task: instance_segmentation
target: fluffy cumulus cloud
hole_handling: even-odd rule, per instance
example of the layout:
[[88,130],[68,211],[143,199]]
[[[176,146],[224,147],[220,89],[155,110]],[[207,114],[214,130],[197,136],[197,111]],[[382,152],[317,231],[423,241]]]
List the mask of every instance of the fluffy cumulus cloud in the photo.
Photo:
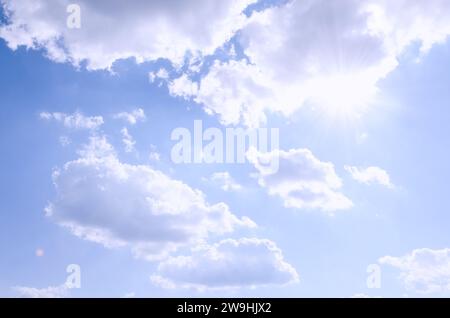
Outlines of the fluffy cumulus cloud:
[[161,58],[166,58],[177,64],[182,62],[187,52],[195,55],[210,54],[230,38],[245,22],[244,8],[256,0],[194,0],[190,1],[178,0],[169,1],[159,0],[155,1],[137,0],[125,2],[118,0],[100,0],[96,1],[80,0],[75,3],[80,6],[81,28],[68,28],[67,21],[69,14],[66,7],[73,1],[65,0],[60,1],[36,0],[31,4],[26,0],[1,0],[8,17],[8,23],[0,28],[0,35],[13,50],[21,46],[35,49],[44,48],[51,59],[61,62],[68,61],[76,65],[85,60],[89,69],[101,69],[110,68],[117,59],[134,58],[139,62]]
[[182,246],[198,243],[208,238],[211,234],[218,235],[232,232],[238,228],[251,228],[257,225],[246,217],[239,218],[231,213],[227,205],[223,203],[210,204],[206,201],[203,193],[190,187],[183,182],[172,179],[163,173],[145,165],[132,165],[120,162],[113,148],[104,137],[91,137],[90,143],[80,150],[78,159],[68,162],[60,169],[54,172],[53,179],[57,193],[56,198],[46,207],[46,213],[52,220],[69,229],[76,236],[111,247],[129,246],[136,256],[150,260],[162,257]]
[[66,25],[68,0],[54,2],[43,0],[33,1],[33,5],[24,0],[1,0],[8,17],[7,23],[0,27],[0,35],[12,49],[22,46],[35,49],[44,48],[50,58],[56,61],[68,61],[76,65],[85,60],[89,69],[109,69],[115,60],[133,57],[139,62],[164,58],[171,60],[177,68],[183,64],[187,55],[200,66],[204,56],[212,53],[234,36],[245,58],[240,60],[234,52],[229,54],[230,59],[213,63],[206,75],[202,73],[198,82],[188,77],[195,67],[172,80],[165,70],[149,74],[151,82],[157,78],[169,80],[169,90],[172,95],[185,97],[203,105],[207,112],[218,115],[224,124],[243,124],[255,127],[266,120],[267,113],[276,112],[288,116],[306,104],[311,104],[334,116],[358,116],[365,110],[377,92],[377,83],[397,67],[399,56],[413,43],[419,43],[421,55],[425,54],[434,44],[444,42],[450,32],[450,3],[445,0],[422,1],[418,0],[344,0],[340,1],[300,0],[282,1],[278,4],[247,16],[243,12],[254,0],[196,0],[152,1],[136,0],[131,3],[104,0],[94,1],[82,0],[77,2],[81,9],[81,28],[71,29]]
[[[288,151],[278,150],[265,153],[258,152],[255,148],[251,148],[247,154],[249,161],[254,165],[257,170],[257,176],[259,184],[266,189],[270,195],[276,195],[283,199],[285,207],[301,209],[305,208],[310,209],[320,209],[324,211],[331,212],[338,210],[347,209],[353,206],[351,200],[341,193],[342,181],[335,172],[333,164],[328,162],[323,162],[316,158],[309,149],[292,149]],[[279,162],[275,166],[273,162]]]
[[291,265],[285,261],[281,251],[271,240],[251,238],[245,238],[237,240],[231,239],[224,240],[216,244],[199,247],[193,251],[191,256],[179,256],[169,258],[159,264],[157,272],[150,278],[154,283],[165,288],[179,288],[212,289],[261,286],[270,285],[283,285],[299,281],[299,275]]
[[426,248],[417,249],[406,255],[399,257],[386,256],[379,259],[379,263],[389,265],[401,270],[400,278],[407,290],[415,291],[421,293],[446,292],[450,292],[450,249],[446,248],[446,249],[435,250]]
[[16,292],[18,297],[25,298],[64,298],[69,296],[69,289],[65,284],[60,286],[52,286],[44,288],[39,289],[39,288],[20,286],[14,287],[12,291]]
[[76,129],[81,129],[94,130],[98,128],[103,125],[104,121],[102,116],[86,116],[79,112],[76,112],[72,114],[68,114],[59,112],[48,113],[50,112],[42,112],[38,115],[42,120],[55,121],[63,124],[65,128]]
[[393,188],[394,186],[391,181],[388,173],[384,170],[378,167],[373,166],[365,168],[361,168],[350,166],[345,166],[345,170],[349,172],[353,179],[360,183],[366,184],[368,185],[376,183],[384,186],[388,188]]
[[[207,111],[218,115],[224,124],[236,124],[257,125],[265,120],[266,113],[275,112],[288,116],[306,104],[321,108],[327,114],[334,116],[359,116],[366,109],[377,92],[377,82],[397,67],[399,55],[411,44],[417,42],[421,45],[421,54],[425,53],[436,43],[444,42],[450,32],[450,2],[443,0],[421,1],[361,0],[326,1],[321,0],[293,0],[253,14],[237,36],[246,58],[238,61],[216,62],[199,82],[198,90],[192,92],[191,98],[204,106]],[[187,89],[181,89],[178,84],[178,90],[172,90],[171,94],[186,96]],[[186,88],[193,86],[183,79]]]
[[[247,16],[243,12],[254,0],[196,0],[152,1],[136,0],[131,3],[119,1],[77,1],[81,9],[81,29],[71,29],[66,25],[68,0],[53,2],[42,0],[33,1],[33,5],[24,0],[1,0],[8,17],[8,22],[0,28],[0,35],[13,50],[22,45],[29,48],[44,48],[49,57],[57,61],[69,61],[76,65],[85,60],[89,69],[109,69],[115,60],[134,57],[138,62],[166,57],[178,67],[182,64],[187,53],[201,64],[201,57],[210,54],[235,35],[245,57],[236,61],[236,54],[229,53],[232,60],[213,63],[206,75],[194,83],[185,72],[175,79],[170,80],[169,87],[171,95],[182,96],[203,105],[207,112],[218,115],[224,124],[244,123],[249,126],[257,126],[266,119],[267,113],[276,112],[288,116],[306,104],[314,104],[328,114],[339,116],[357,116],[367,107],[377,91],[377,82],[397,67],[399,56],[413,43],[419,43],[421,54],[425,54],[434,44],[444,42],[450,32],[450,3],[444,0],[421,1],[417,0],[344,0],[340,1],[300,0],[282,1],[278,4]],[[169,79],[166,71],[149,74],[151,82],[158,78]]]
[[170,93],[175,96],[181,96],[185,98],[191,98],[196,102],[203,105],[206,112],[211,115],[218,114],[222,123],[227,125],[243,123],[251,127],[258,126],[260,122],[265,121],[265,117],[264,110],[266,106],[272,105],[276,105],[275,92],[271,90],[270,85],[256,66],[248,64],[246,61],[232,61],[228,62],[215,62],[209,70],[208,74],[201,79],[200,85],[188,79],[185,75],[170,82],[169,87]]
[[[197,95],[198,91],[198,84],[190,80],[186,74],[185,74],[170,82],[168,87],[169,89],[170,94],[174,96],[180,96],[186,99],[188,99],[192,97],[193,96]],[[163,79],[165,78],[161,78],[159,79]]]

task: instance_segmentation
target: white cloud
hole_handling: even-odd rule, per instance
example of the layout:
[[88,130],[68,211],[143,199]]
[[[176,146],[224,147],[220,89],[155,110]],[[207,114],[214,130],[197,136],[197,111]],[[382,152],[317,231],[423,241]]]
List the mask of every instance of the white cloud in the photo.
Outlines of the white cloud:
[[392,266],[400,270],[400,278],[405,286],[406,289],[422,293],[445,292],[450,291],[450,249],[446,248],[446,249],[435,250],[427,248],[413,250],[410,254],[400,257],[385,256],[379,259],[380,263]]
[[[306,104],[313,104],[330,116],[357,117],[364,112],[377,92],[377,83],[397,67],[399,56],[413,43],[419,43],[422,56],[435,44],[444,42],[450,32],[450,6],[447,0],[422,1],[418,0],[343,0],[338,3],[318,0],[303,1],[294,0],[256,12],[248,18],[241,12],[256,0],[200,0],[151,1],[137,0],[131,5],[103,0],[95,1],[82,0],[78,2],[81,8],[82,27],[78,29],[67,28],[66,24],[68,0],[59,1],[56,5],[44,0],[35,0],[31,6],[26,0],[1,0],[9,15],[9,24],[0,27],[0,37],[4,38],[12,49],[22,46],[38,49],[45,48],[49,57],[57,61],[68,61],[77,64],[86,59],[89,69],[110,68],[113,62],[119,59],[134,57],[138,62],[167,58],[175,63],[176,69],[190,56],[188,75],[203,63],[203,56],[211,54],[235,34],[243,52],[247,58],[239,61],[216,62],[199,82],[193,82],[185,73],[169,83],[170,94],[191,98],[204,106],[207,112],[218,115],[225,125],[242,123],[255,127],[265,120],[267,113],[276,112],[289,116]],[[150,81],[169,78],[167,70],[148,73]],[[230,57],[235,58],[235,50],[230,50]]]
[[39,115],[41,119],[51,121],[49,120],[53,120],[62,123],[66,128],[75,129],[83,129],[94,130],[99,128],[104,122],[102,116],[94,116],[90,117],[86,116],[79,112],[76,112],[72,114],[69,114],[58,112],[51,113],[47,112],[41,112]]
[[116,119],[121,119],[134,126],[137,122],[146,120],[146,116],[144,111],[141,107],[130,112],[122,112],[118,113],[113,116]]
[[[258,171],[257,175],[260,186],[267,188],[269,194],[281,197],[284,203],[285,207],[315,209],[320,209],[324,211],[331,212],[338,210],[351,208],[353,205],[351,201],[339,191],[342,186],[342,181],[335,172],[333,164],[328,162],[322,162],[315,157],[309,149],[292,149],[288,151],[278,150],[265,153],[261,153],[252,148],[247,155],[249,160],[255,167]],[[276,170],[266,164],[275,160],[279,160],[279,168]]]
[[161,68],[156,72],[149,72],[149,75],[148,73],[150,83],[154,83],[157,79],[164,80],[168,80],[169,78],[169,74],[167,70],[163,68]]
[[211,175],[210,179],[211,181],[220,185],[221,189],[225,191],[237,191],[243,188],[242,187],[242,186],[236,182],[232,176],[227,172],[216,172]]
[[398,58],[411,43],[420,42],[422,55],[436,43],[444,42],[450,32],[450,2],[441,0],[422,1],[416,0],[357,0],[329,1],[313,0],[307,1],[293,0],[284,5],[275,6],[253,14],[238,36],[241,47],[248,60],[216,62],[205,77],[200,80],[198,92],[192,96],[193,100],[203,105],[207,111],[218,115],[224,124],[236,124],[240,122],[253,127],[265,121],[266,112],[278,112],[288,117],[307,103],[334,117],[358,118],[371,103],[377,92],[377,83],[398,66]]
[[128,130],[125,126],[121,131],[122,137],[122,141],[125,147],[125,152],[129,153],[134,151],[136,142],[133,137],[129,134]]
[[198,91],[198,84],[194,82],[193,82],[188,78],[186,74],[185,74],[175,79],[169,83],[169,91],[171,95],[184,97],[186,99],[192,96],[197,95]]
[[[192,56],[188,74],[203,63],[202,56],[210,54],[236,34],[241,48],[248,59],[214,63],[207,74],[196,84],[185,74],[169,82],[170,94],[191,98],[204,106],[206,111],[218,115],[225,125],[241,123],[255,127],[265,120],[267,112],[279,112],[287,117],[306,104],[313,104],[332,116],[357,117],[365,110],[377,92],[377,83],[398,66],[398,57],[413,43],[418,42],[424,55],[434,44],[444,42],[450,32],[450,6],[448,1],[438,0],[423,1],[417,0],[343,0],[338,3],[318,0],[303,1],[294,0],[253,13],[249,19],[241,12],[256,0],[193,0],[188,3],[182,0],[166,1],[135,1],[130,5],[102,0],[93,2],[86,0],[77,2],[81,6],[82,28],[74,30],[66,27],[68,0],[59,1],[56,5],[44,0],[37,0],[31,5],[25,0],[1,0],[9,14],[10,24],[0,27],[0,34],[13,50],[22,45],[36,49],[44,47],[51,58],[57,61],[70,61],[76,65],[85,59],[91,69],[109,68],[118,59],[135,57],[138,62],[166,57],[180,67],[186,56]],[[167,70],[149,73],[150,80],[169,78]]]
[[239,240],[227,239],[213,245],[199,247],[192,251],[192,255],[184,256],[170,257],[159,264],[157,272],[151,278],[153,283],[164,288],[178,288],[213,289],[262,286],[271,285],[283,285],[300,281],[298,274],[290,264],[285,261],[281,250],[271,241],[266,239],[244,238]]
[[167,58],[177,64],[182,62],[187,52],[197,54],[210,54],[229,39],[244,23],[246,19],[242,11],[255,0],[192,0],[188,2],[183,0],[166,1],[162,0],[153,1],[137,0],[131,4],[120,1],[99,0],[95,1],[83,0],[76,1],[81,9],[81,29],[69,29],[66,24],[67,17],[66,8],[72,1],[66,0],[55,2],[43,0],[35,0],[31,6],[28,0],[1,0],[8,14],[9,24],[0,28],[0,37],[4,38],[12,50],[22,46],[35,49],[44,48],[51,59],[59,62],[68,61],[77,65],[86,60],[88,69],[109,69],[116,60],[133,57],[139,62]]
[[205,111],[209,114],[218,114],[222,123],[226,125],[237,124],[241,122],[251,127],[256,126],[261,122],[265,120],[265,116],[263,112],[264,108],[276,103],[271,89],[259,71],[256,66],[250,65],[243,61],[231,61],[227,63],[223,62],[215,62],[210,69],[208,74],[200,81],[200,85],[192,82],[184,75],[178,79],[173,80],[169,85],[170,93],[175,96],[192,97],[196,103],[204,105]]
[[365,168],[361,168],[350,166],[345,166],[345,170],[349,172],[353,179],[360,183],[369,185],[375,183],[382,185],[389,188],[393,188],[395,186],[391,182],[389,174],[384,170],[378,167],[373,166]]
[[65,284],[60,286],[52,286],[45,288],[40,289],[32,287],[27,287],[21,286],[13,287],[13,290],[17,293],[19,297],[24,298],[64,298],[69,296],[69,288]]
[[255,223],[246,217],[240,218],[231,213],[226,203],[208,204],[203,193],[190,187],[181,181],[174,180],[163,173],[145,165],[130,165],[119,161],[112,146],[108,143],[105,137],[91,137],[91,141],[79,152],[80,158],[66,163],[62,168],[54,172],[53,179],[58,196],[46,207],[46,215],[59,224],[69,229],[76,236],[111,247],[128,246],[136,256],[150,260],[162,257],[179,247],[197,243],[208,238],[211,234],[218,235],[229,233],[240,227],[249,228],[256,227]]

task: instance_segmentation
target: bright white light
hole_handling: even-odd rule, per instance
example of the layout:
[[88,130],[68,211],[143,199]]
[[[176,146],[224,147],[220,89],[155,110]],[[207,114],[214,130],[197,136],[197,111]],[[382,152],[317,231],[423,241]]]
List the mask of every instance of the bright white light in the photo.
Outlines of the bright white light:
[[374,98],[377,92],[376,84],[367,76],[356,74],[339,74],[320,78],[309,83],[309,86],[311,99],[315,105],[321,109],[326,115],[336,119],[354,119],[359,118],[369,105]]

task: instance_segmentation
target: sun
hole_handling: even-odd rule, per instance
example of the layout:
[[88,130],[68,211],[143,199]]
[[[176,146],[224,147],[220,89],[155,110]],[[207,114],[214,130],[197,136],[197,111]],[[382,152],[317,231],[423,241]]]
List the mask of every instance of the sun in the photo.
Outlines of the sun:
[[352,120],[360,118],[374,99],[377,93],[376,83],[370,77],[363,74],[350,73],[348,74],[335,74],[315,79],[309,83],[309,91],[313,105],[321,110],[326,116],[336,120]]

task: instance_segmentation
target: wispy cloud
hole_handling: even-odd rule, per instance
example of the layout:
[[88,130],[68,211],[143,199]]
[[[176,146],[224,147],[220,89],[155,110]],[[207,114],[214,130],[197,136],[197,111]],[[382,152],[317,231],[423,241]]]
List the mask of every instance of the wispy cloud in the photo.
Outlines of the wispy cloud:
[[69,296],[69,288],[65,285],[58,286],[51,286],[44,288],[39,289],[39,288],[19,286],[13,287],[13,291],[15,291],[18,295],[18,297],[27,298],[64,298]]
[[352,166],[344,166],[345,170],[349,172],[353,179],[360,183],[368,185],[373,184],[379,184],[391,189],[395,187],[394,186],[391,181],[388,173],[384,170],[378,167],[373,166],[365,168],[361,168]]
[[116,119],[121,119],[125,121],[131,125],[135,125],[137,122],[146,120],[146,116],[144,111],[141,107],[130,112],[121,112],[114,115],[112,116]]
[[125,152],[129,153],[134,151],[135,149],[136,142],[132,136],[130,134],[127,128],[125,126],[121,131],[122,137],[122,141],[124,145],[125,149]]
[[76,112],[72,114],[68,114],[59,112],[55,112],[51,113],[47,112],[42,112],[38,115],[42,120],[55,121],[63,124],[65,128],[76,129],[81,129],[94,130],[98,128],[105,123],[102,116],[91,116],[93,117],[86,116],[79,112]]

